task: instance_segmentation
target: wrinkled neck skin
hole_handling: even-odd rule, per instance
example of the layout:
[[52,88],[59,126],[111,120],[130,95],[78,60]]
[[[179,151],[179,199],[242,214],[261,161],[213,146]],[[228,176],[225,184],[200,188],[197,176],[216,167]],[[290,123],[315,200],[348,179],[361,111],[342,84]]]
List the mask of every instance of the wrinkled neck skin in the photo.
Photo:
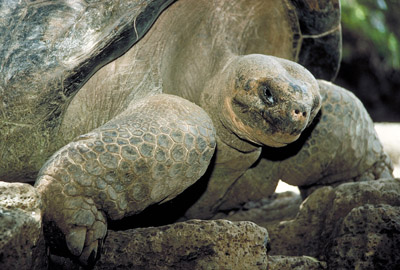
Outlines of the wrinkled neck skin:
[[262,145],[246,140],[249,134],[245,134],[240,130],[236,128],[238,123],[240,126],[240,120],[234,118],[230,109],[230,103],[231,95],[229,87],[233,84],[228,82],[230,76],[223,75],[230,71],[229,70],[228,65],[238,56],[230,55],[225,59],[224,66],[221,62],[221,70],[212,77],[212,79],[207,82],[200,98],[200,106],[207,111],[211,118],[216,129],[219,142],[225,144],[224,146],[218,145],[219,149],[227,147],[235,149],[243,153],[248,153],[256,151],[260,151]]

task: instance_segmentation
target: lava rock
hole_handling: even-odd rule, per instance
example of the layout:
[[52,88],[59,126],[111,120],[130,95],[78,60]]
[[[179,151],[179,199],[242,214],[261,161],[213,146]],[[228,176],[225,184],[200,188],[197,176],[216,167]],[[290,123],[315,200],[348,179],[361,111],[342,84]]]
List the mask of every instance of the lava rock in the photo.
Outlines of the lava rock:
[[47,261],[46,250],[42,231],[41,208],[41,200],[39,195],[33,187],[27,184],[17,183],[10,183],[0,182],[0,269],[45,269],[47,266]]

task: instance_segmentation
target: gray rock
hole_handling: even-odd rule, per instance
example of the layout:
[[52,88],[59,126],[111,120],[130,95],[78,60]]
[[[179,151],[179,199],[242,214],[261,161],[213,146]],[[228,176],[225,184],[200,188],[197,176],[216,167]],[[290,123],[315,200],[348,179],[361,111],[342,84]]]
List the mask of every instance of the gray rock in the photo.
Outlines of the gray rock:
[[155,228],[147,228],[131,230],[124,232],[110,232],[106,240],[103,254],[95,269],[108,269],[113,266],[122,269],[198,269],[266,269],[267,263],[267,250],[266,246],[267,236],[267,230],[249,222],[242,222],[234,223],[225,220],[207,221],[194,220]]
[[[334,187],[326,187],[320,188],[313,192],[301,205],[296,218],[281,222],[277,222],[273,225],[267,226],[271,240],[271,254],[276,254],[293,256],[308,255],[314,257],[325,256],[329,257],[330,255],[326,248],[329,242],[340,236],[337,232],[337,227],[341,225],[346,216],[355,208],[370,204],[376,205],[383,204],[398,206],[400,205],[400,181],[397,179],[380,179],[382,180],[359,182],[347,183]],[[378,250],[375,252],[382,252]]]
[[0,269],[42,269],[46,268],[47,262],[46,250],[43,238],[41,215],[41,200],[39,195],[33,187],[27,184],[15,183],[8,183],[0,182]]
[[[118,232],[109,230],[100,259],[96,264],[94,269],[144,269],[148,270],[183,269],[267,269],[267,250],[266,246],[268,237],[266,229],[249,222],[232,222],[225,220],[205,221],[195,220],[158,227],[141,228]],[[80,269],[66,259],[54,258],[53,263],[57,264],[57,269]]]
[[[239,220],[248,219],[262,226],[267,227],[271,238],[271,255],[268,260],[269,269],[307,269],[333,269],[400,269],[400,259],[399,255],[400,243],[400,179],[381,179],[373,181],[347,183],[334,187],[323,187],[316,190],[299,206],[299,198],[293,194],[280,194],[271,201],[263,200],[257,203],[247,204],[251,206],[223,217],[231,220]],[[322,259],[327,263],[322,263],[315,259],[302,255],[307,255]],[[293,208],[297,208],[297,216],[293,216]]]
[[400,206],[394,207],[386,204],[376,205],[367,204],[353,209],[345,218],[336,234],[337,236],[330,245],[328,261],[330,269],[400,269]]

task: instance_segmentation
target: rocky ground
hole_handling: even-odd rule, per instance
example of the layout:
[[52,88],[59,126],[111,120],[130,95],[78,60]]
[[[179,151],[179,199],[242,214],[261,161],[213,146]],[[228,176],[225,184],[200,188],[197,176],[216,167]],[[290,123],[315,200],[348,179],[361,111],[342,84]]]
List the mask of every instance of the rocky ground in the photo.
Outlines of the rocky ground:
[[[94,269],[301,269],[399,269],[400,263],[399,251],[400,245],[400,179],[381,179],[381,180],[347,183],[334,188],[324,187],[317,190],[302,202],[298,194],[290,192],[276,194],[259,202],[249,202],[241,210],[218,216],[216,220],[203,221],[197,220],[176,223],[164,226],[143,228],[120,231],[109,231],[101,256]],[[72,260],[53,254],[49,256],[43,240],[40,206],[40,198],[34,189],[26,184],[0,183],[1,202],[0,263],[1,269],[44,269],[48,266],[52,269],[83,269]]]

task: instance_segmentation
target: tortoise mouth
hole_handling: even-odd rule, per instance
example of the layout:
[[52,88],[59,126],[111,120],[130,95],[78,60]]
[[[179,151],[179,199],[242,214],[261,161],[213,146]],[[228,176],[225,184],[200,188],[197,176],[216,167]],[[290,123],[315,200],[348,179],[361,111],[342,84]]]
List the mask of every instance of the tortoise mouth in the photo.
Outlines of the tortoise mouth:
[[297,123],[289,118],[281,117],[271,118],[267,111],[255,111],[254,114],[257,115],[257,120],[258,125],[254,126],[247,125],[247,129],[251,129],[253,132],[246,132],[251,136],[250,140],[258,144],[274,147],[283,147],[297,140],[301,135],[307,126],[307,122],[301,123]]
[[281,146],[285,146],[289,144],[294,142],[295,141],[300,137],[301,133],[300,133],[296,135],[289,134],[291,135],[285,135],[284,138],[280,137],[276,138],[275,136],[271,136],[271,140],[276,143],[276,144]]
[[291,134],[278,132],[274,133],[266,133],[261,131],[263,130],[257,130],[255,133],[254,131],[255,137],[251,139],[257,142],[256,143],[272,147],[283,147],[288,145],[294,142],[300,137],[301,133],[297,134]]
[[302,129],[290,129],[290,132],[277,128],[278,124],[271,122],[271,119],[265,118],[263,114],[257,111],[253,113],[253,116],[256,116],[256,119],[252,119],[251,123],[258,123],[258,125],[248,125],[249,121],[242,121],[241,116],[236,113],[232,107],[232,103],[230,98],[226,98],[224,103],[226,111],[225,112],[228,117],[232,131],[239,137],[245,140],[249,141],[258,145],[264,145],[272,147],[283,147],[297,140],[301,136]]

